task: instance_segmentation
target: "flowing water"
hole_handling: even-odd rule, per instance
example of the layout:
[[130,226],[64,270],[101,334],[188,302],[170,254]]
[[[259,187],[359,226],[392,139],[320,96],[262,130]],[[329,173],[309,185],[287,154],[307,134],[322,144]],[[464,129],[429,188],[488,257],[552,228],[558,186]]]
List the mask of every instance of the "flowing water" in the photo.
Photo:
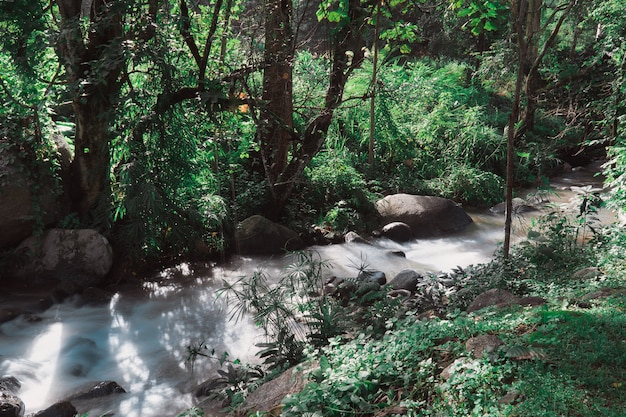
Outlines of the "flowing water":
[[[233,358],[254,362],[255,344],[263,340],[251,321],[229,322],[224,302],[215,296],[223,280],[232,282],[242,276],[248,276],[260,268],[275,277],[290,260],[284,257],[240,257],[225,265],[201,265],[184,263],[161,272],[139,289],[120,290],[107,305],[95,306],[81,305],[74,300],[55,305],[35,318],[21,317],[0,326],[0,376],[13,375],[23,384],[18,394],[25,402],[27,414],[45,408],[56,401],[67,397],[91,381],[114,380],[126,389],[127,393],[112,395],[98,401],[74,402],[79,411],[98,416],[111,412],[118,416],[131,417],[173,416],[194,404],[193,389],[201,382],[215,373],[216,361],[207,359],[197,361],[192,370],[187,360],[187,346],[204,343],[219,353],[226,351]],[[489,261],[503,239],[503,216],[484,212],[471,213],[474,223],[459,234],[442,238],[418,240],[401,244],[384,239],[375,240],[372,245],[354,243],[310,248],[334,266],[328,273],[340,276],[355,276],[360,265],[383,271],[390,278],[400,271],[409,268],[424,272],[448,271],[455,267]],[[598,185],[602,182],[591,175],[591,171],[578,171],[557,179],[552,183],[559,195],[551,195],[552,201],[568,201],[572,196],[571,186]],[[406,258],[391,254],[398,250],[405,252]],[[519,222],[517,230],[522,234],[525,226]]]

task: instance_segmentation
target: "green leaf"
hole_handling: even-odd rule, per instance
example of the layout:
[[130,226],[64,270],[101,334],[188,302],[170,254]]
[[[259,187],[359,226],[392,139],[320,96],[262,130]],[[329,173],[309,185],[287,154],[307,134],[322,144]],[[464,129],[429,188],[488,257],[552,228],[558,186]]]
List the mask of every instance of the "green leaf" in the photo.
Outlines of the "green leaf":
[[329,22],[340,22],[342,17],[342,15],[340,12],[336,11],[332,11],[328,13],[327,18]]
[[492,31],[497,30],[497,26],[495,25],[490,21],[486,21],[484,27],[485,30],[488,31]]

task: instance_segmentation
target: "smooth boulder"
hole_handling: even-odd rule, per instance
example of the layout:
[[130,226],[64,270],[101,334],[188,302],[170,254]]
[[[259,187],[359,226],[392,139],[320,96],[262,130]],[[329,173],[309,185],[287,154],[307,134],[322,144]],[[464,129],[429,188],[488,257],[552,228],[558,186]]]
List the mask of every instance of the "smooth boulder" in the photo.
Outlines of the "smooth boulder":
[[424,238],[438,236],[458,231],[472,223],[471,217],[459,206],[451,200],[432,196],[424,196],[405,194],[393,194],[378,201],[374,204],[384,226],[394,222],[401,222],[407,224],[411,229],[413,237]]
[[279,254],[288,251],[303,249],[305,246],[304,242],[296,232],[286,227],[276,223],[260,215],[254,215],[242,221],[237,228],[235,236],[238,252],[244,255],[267,254]]
[[411,228],[408,224],[401,222],[393,222],[385,225],[382,229],[382,235],[394,241],[399,242],[405,242],[411,240],[413,233]]
[[96,231],[89,229],[51,229],[38,236],[33,236],[25,240],[17,249],[28,251],[28,262],[11,273],[12,277],[19,280],[19,285],[27,288],[52,287],[66,294],[73,294],[92,286],[96,286],[102,283],[103,279],[109,272],[113,263],[113,250],[107,239]]

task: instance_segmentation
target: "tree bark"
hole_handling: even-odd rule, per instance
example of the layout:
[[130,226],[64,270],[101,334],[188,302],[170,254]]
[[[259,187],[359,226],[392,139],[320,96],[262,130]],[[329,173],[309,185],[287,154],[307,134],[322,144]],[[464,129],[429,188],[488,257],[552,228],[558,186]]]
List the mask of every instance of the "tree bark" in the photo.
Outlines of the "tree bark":
[[[109,143],[109,120],[115,99],[119,96],[120,87],[118,81],[124,62],[122,55],[121,37],[123,32],[121,15],[117,4],[108,4],[101,0],[94,0],[87,9],[81,0],[57,0],[61,17],[60,32],[57,42],[57,53],[65,66],[72,99],[76,128],[74,140],[75,155],[70,168],[71,177],[70,190],[72,209],[84,218],[98,202],[104,192],[109,192],[109,172],[110,166]],[[80,24],[82,17],[89,20],[89,33],[83,33]]]
[[261,124],[259,132],[259,137],[263,161],[271,190],[275,189],[275,184],[286,166],[289,148],[294,137],[293,126],[293,98],[292,94],[293,86],[294,36],[291,25],[292,11],[291,0],[266,0],[265,31],[265,68],[263,78],[263,93],[262,98],[265,103],[261,113]]
[[345,85],[352,71],[360,66],[364,59],[364,43],[361,32],[357,26],[362,20],[362,11],[359,0],[348,0],[347,23],[343,24],[334,37],[332,49],[332,59],[328,87],[326,93],[324,107],[317,116],[310,121],[304,131],[293,144],[290,157],[285,166],[278,176],[273,187],[273,199],[265,214],[274,218],[280,215],[294,191],[299,177],[313,158],[322,148],[335,111],[342,103]]

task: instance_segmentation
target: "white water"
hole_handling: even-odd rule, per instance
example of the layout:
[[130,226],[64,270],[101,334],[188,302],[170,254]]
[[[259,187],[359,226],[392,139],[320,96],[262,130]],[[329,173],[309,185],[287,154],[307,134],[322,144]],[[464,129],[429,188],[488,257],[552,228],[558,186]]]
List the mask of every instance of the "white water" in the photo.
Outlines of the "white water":
[[[72,394],[82,385],[91,381],[114,380],[129,392],[90,402],[74,402],[80,413],[89,411],[89,416],[98,416],[110,412],[126,417],[157,417],[174,416],[194,403],[193,391],[197,384],[212,376],[216,366],[213,360],[198,360],[192,373],[186,360],[186,346],[203,342],[217,352],[228,351],[231,359],[254,360],[255,344],[263,340],[251,322],[236,323],[228,322],[228,315],[221,300],[216,300],[216,292],[224,278],[231,282],[260,268],[275,276],[290,260],[278,256],[271,258],[239,258],[227,266],[213,267],[186,264],[164,271],[141,289],[123,290],[112,299],[109,305],[79,307],[71,300],[51,308],[38,316],[41,320],[35,321],[19,318],[0,326],[0,376],[9,375],[16,377],[23,385],[18,394],[25,403],[28,415]],[[373,245],[351,244],[312,247],[321,257],[331,262],[335,268],[328,273],[342,276],[355,276],[359,265],[385,272],[389,279],[401,270],[409,268],[421,271],[448,271],[455,267],[489,261],[503,238],[503,216],[487,214],[472,214],[475,223],[459,234],[443,238],[420,240],[402,244],[383,239],[376,240]],[[560,182],[560,201],[569,198],[568,186],[586,184],[593,180],[588,176],[573,179],[569,175],[566,182]],[[407,258],[389,254],[393,250],[402,250]]]

